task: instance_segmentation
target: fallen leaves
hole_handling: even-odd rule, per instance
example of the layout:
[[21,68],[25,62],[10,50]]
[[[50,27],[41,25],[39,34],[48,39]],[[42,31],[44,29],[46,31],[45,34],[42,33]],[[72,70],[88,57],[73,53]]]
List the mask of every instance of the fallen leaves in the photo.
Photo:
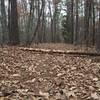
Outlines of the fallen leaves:
[[[38,100],[87,100],[100,100],[100,72],[100,66],[99,61],[100,61],[98,56],[98,60],[93,60],[97,58],[95,57],[86,57],[88,56],[83,57],[78,56],[76,57],[72,55],[72,56],[67,55],[63,54],[64,55],[52,54],[41,54],[29,51],[25,51],[21,50],[17,47],[8,47],[10,48],[5,48],[0,51],[0,96],[0,100],[5,100],[5,98],[9,98],[11,100]],[[61,50],[56,50],[53,52],[57,52],[55,51],[61,52]]]
[[95,100],[100,100],[100,99],[96,92],[92,93],[91,94],[91,98]]

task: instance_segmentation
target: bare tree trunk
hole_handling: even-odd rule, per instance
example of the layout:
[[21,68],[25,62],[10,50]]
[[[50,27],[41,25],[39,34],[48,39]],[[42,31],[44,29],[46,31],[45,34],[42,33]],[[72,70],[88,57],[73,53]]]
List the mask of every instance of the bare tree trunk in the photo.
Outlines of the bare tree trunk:
[[99,30],[100,26],[100,10],[99,12],[99,21],[98,30],[96,38],[96,50],[100,52],[100,28]]
[[46,42],[45,31],[46,27],[45,18],[45,5],[46,1],[44,0],[43,5],[42,18],[42,27],[41,25],[42,29],[41,27],[42,34],[42,38],[41,42]]
[[17,5],[17,0],[9,0],[9,16],[8,14],[9,18],[9,21],[8,19],[9,23],[9,35],[10,43],[11,45],[15,45],[19,44],[19,35],[18,22],[18,18]]
[[75,29],[74,42],[75,46],[78,42],[78,22],[79,18],[78,7],[78,0],[76,0],[76,22]]
[[8,41],[8,35],[7,32],[8,34],[7,29],[8,31],[7,26],[7,22],[6,18],[7,20],[6,15],[5,4],[5,0],[1,0],[1,21],[2,33],[2,41],[3,43],[7,43]]
[[54,32],[53,37],[53,42],[56,42],[56,38],[57,30],[57,6],[55,6],[55,8],[53,9],[55,9],[53,17],[53,34]]
[[91,1],[90,0],[86,0],[85,3],[85,14],[84,23],[85,21],[84,28],[85,28],[84,35],[84,40],[87,47],[88,47],[89,41],[89,25],[90,13],[90,5],[91,7],[90,3]]
[[55,41],[54,40],[54,35],[53,31],[54,33],[53,28],[53,23],[52,12],[50,4],[50,1],[48,0],[49,4],[49,8],[51,21],[51,26],[50,24],[51,32],[51,42]]
[[94,4],[95,0],[93,0],[92,4],[93,16],[93,32],[92,41],[92,45],[95,45],[95,6],[94,8],[95,5]]
[[28,40],[26,40],[28,44],[29,42],[31,38],[30,39],[31,35],[32,31],[33,33],[33,27],[34,27],[33,23],[34,19],[34,9],[35,11],[34,4],[34,0],[31,0],[30,3],[30,15],[29,16],[27,26],[26,24],[27,28],[26,26],[27,39]]
[[71,41],[73,44],[73,42],[74,38],[73,40],[74,34],[74,9],[73,11],[74,4],[74,0],[71,0],[71,27],[72,25],[71,30],[72,37]]

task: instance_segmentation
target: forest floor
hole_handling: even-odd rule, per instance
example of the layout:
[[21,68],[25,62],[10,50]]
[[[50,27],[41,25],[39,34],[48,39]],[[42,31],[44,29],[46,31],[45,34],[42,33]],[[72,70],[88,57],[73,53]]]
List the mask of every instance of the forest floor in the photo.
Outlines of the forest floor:
[[[88,56],[90,55],[85,56],[75,55],[71,55],[55,53],[41,53],[33,51],[29,49],[24,49],[27,47],[11,47],[5,46],[2,48],[0,48],[0,100],[100,100],[100,56]],[[38,45],[34,45],[30,48],[42,49],[45,50],[49,49],[50,50],[77,51],[82,52],[86,51],[87,48],[82,47],[82,50],[79,46],[75,47],[71,45],[61,44],[40,44]],[[87,52],[92,52],[96,51],[90,48],[89,47]]]

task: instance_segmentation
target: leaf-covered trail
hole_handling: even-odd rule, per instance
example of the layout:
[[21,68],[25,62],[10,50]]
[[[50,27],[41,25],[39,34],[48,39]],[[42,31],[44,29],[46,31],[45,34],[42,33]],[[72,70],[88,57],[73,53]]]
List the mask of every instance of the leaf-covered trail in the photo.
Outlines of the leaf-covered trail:
[[6,48],[0,49],[0,95],[0,99],[5,97],[7,99],[2,99],[4,100],[8,100],[8,98],[11,100],[59,100],[71,100],[72,96],[74,99],[72,100],[96,100],[94,99],[100,100],[100,57],[92,57],[84,56],[86,57],[73,56],[62,54],[64,55],[52,54],[40,54],[30,51],[25,51],[21,50],[17,47],[8,47],[10,48]]

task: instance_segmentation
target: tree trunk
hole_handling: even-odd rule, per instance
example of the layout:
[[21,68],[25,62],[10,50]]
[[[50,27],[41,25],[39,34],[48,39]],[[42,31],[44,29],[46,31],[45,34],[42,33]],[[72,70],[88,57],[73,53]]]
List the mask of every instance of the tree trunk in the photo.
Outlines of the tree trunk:
[[92,41],[92,45],[95,45],[95,6],[94,8],[95,5],[94,4],[95,0],[93,0],[92,4],[93,14],[93,34]]
[[78,22],[79,18],[78,7],[78,0],[76,0],[76,24],[75,29],[74,42],[75,46],[78,42]]
[[5,6],[5,2],[4,4],[5,0],[1,0],[1,21],[2,33],[2,41],[3,43],[7,43],[8,39],[8,38],[7,29],[8,31],[7,26],[6,13]]
[[90,13],[90,3],[91,1],[90,0],[86,0],[85,3],[85,14],[84,23],[85,21],[84,28],[85,28],[84,35],[84,40],[87,47],[88,47],[89,41],[89,25]]
[[9,13],[8,17],[10,18],[8,18],[9,24],[9,36],[10,42],[8,42],[12,45],[16,45],[19,44],[19,33],[18,22],[18,18],[17,5],[17,0],[9,0]]
[[74,9],[73,11],[74,4],[74,0],[71,0],[71,27],[72,25],[71,30],[72,37],[71,41],[73,44],[73,42],[74,38],[73,40],[74,34]]
[[99,21],[98,30],[96,38],[97,38],[96,41],[96,50],[99,51],[100,51],[100,28],[99,30],[100,26],[100,10],[99,13]]

